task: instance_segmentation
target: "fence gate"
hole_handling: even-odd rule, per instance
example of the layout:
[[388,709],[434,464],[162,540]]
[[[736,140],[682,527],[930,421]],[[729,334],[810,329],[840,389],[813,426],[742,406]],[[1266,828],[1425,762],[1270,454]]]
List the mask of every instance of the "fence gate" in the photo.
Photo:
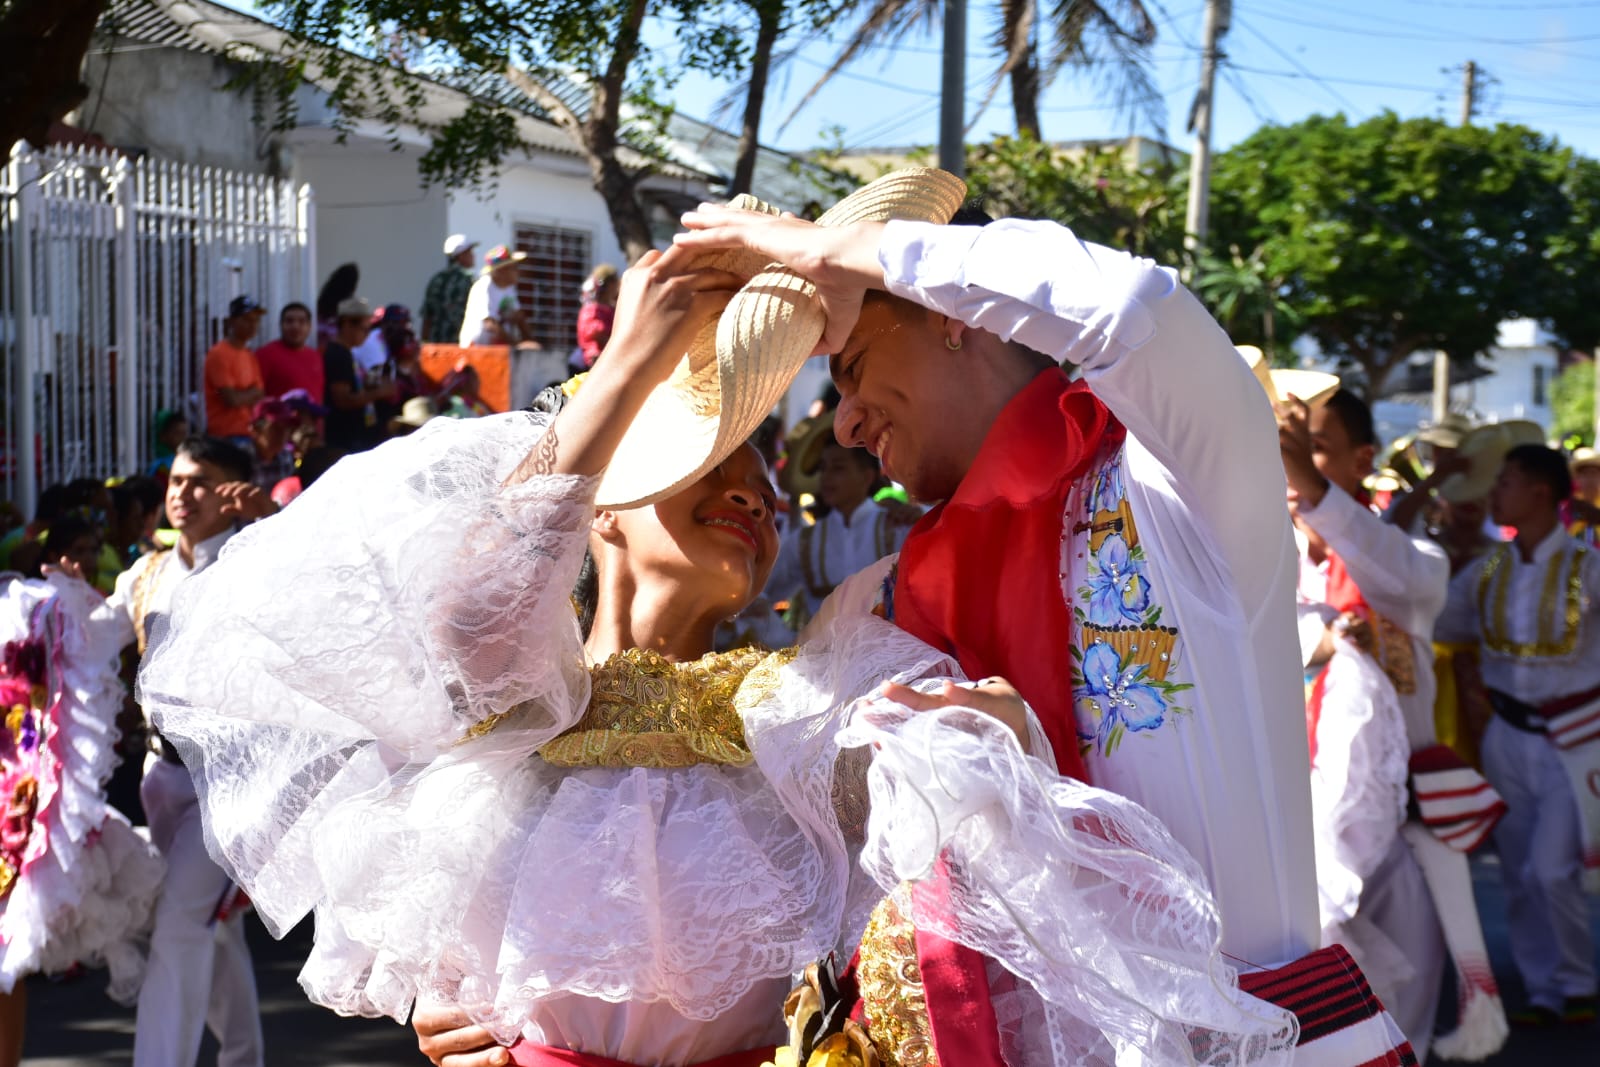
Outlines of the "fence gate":
[[4,399],[0,470],[5,496],[31,516],[41,487],[78,478],[141,473],[152,459],[154,417],[159,409],[183,409],[197,428],[202,424],[201,367],[205,350],[219,337],[229,299],[245,292],[272,309],[294,299],[310,302],[314,287],[313,205],[309,188],[261,176],[151,159],[130,160],[111,151],[77,148],[34,152],[23,145],[0,174],[0,393]]

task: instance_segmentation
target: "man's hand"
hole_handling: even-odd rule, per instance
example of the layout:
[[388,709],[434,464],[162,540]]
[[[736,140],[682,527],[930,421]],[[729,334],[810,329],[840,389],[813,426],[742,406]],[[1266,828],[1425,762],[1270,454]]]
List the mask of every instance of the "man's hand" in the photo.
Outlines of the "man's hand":
[[1370,655],[1375,654],[1376,646],[1375,634],[1370,621],[1367,617],[1355,612],[1345,611],[1331,625],[1333,629],[1363,652]]
[[1329,487],[1329,482],[1315,466],[1309,425],[1310,410],[1303,400],[1291,395],[1284,401],[1274,405],[1279,434],[1280,452],[1291,496],[1303,509],[1315,509],[1321,502]]
[[876,257],[884,223],[865,222],[843,227],[820,226],[789,216],[776,216],[706,204],[684,215],[681,221],[688,231],[675,236],[675,246],[699,253],[727,249],[751,249],[794,270],[815,285],[828,323],[814,354],[832,354],[842,350],[857,320],[866,289],[884,288],[884,273]]
[[509,1052],[498,1044],[486,1029],[473,1023],[467,1015],[452,1006],[428,1004],[419,1001],[412,1015],[412,1025],[418,1036],[419,1050],[438,1067],[504,1067],[511,1062]]
[[62,555],[54,564],[46,562],[41,565],[41,572],[47,576],[53,573],[59,573],[80,581],[88,582],[80,563],[68,556]]
[[1012,731],[1024,752],[1028,752],[1030,747],[1025,703],[1016,689],[1003,678],[992,677],[982,680],[973,688],[964,687],[953,681],[946,681],[938,693],[926,694],[904,685],[884,683],[879,692],[883,697],[914,711],[929,711],[947,708],[968,708],[994,719]]
[[266,492],[259,487],[247,482],[230,482],[219,486],[216,491],[223,500],[223,514],[232,516],[247,523],[275,514],[279,509]]

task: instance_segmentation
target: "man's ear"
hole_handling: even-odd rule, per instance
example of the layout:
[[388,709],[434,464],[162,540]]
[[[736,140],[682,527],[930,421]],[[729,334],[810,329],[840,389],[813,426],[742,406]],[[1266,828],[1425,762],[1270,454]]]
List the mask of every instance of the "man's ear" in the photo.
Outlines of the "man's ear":
[[967,336],[969,327],[958,318],[941,316],[940,330],[944,338],[946,347],[953,351],[961,349]]
[[602,540],[608,543],[616,543],[621,539],[617,527],[617,514],[613,511],[598,509],[591,524],[591,531]]

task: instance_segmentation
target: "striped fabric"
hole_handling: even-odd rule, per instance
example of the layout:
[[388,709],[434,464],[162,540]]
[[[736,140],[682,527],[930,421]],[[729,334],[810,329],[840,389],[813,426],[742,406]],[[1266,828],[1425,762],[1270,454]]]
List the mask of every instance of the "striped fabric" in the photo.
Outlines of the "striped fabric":
[[1320,950],[1278,969],[1239,974],[1239,987],[1247,993],[1294,1012],[1301,1030],[1294,1061],[1296,1067],[1417,1067],[1417,1058],[1392,1017],[1373,993],[1361,971],[1344,947],[1336,945]]
[[1588,742],[1600,739],[1600,695],[1596,695],[1584,703],[1566,710],[1554,711],[1550,705],[1540,710],[1546,715],[1547,728],[1552,741],[1559,749],[1570,750]]
[[1448,746],[1436,744],[1413,752],[1410,761],[1410,784],[1421,821],[1441,842],[1462,853],[1471,853],[1484,843],[1508,807],[1485,778]]

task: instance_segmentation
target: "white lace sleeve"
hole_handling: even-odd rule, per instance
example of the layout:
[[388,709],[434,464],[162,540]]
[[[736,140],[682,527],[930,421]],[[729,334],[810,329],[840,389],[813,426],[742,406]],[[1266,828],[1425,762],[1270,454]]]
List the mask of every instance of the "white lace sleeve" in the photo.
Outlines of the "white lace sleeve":
[[980,951],[1023,981],[1031,1010],[1009,1001],[995,1006],[1002,1021],[1031,1012],[1047,1024],[1030,1028],[1021,1062],[1059,1067],[1083,1063],[1283,1064],[1289,1062],[1298,1031],[1292,1015],[1238,991],[1233,971],[1221,960],[1218,906],[1197,864],[1152,815],[1128,799],[1059,776],[1044,762],[1023,754],[1008,729],[964,708],[914,714],[880,700],[860,705],[839,739],[840,745],[872,745],[871,812],[862,863],[886,892],[903,882],[939,878],[942,894],[913,894],[916,925]]
[[340,462],[286,510],[236,535],[214,565],[182,581],[168,621],[156,624],[140,680],[140,697],[160,730],[175,743],[196,780],[211,849],[249,890],[268,926],[279,934],[300,918],[322,893],[309,854],[320,821],[339,800],[382,783],[391,771],[444,753],[478,724],[497,718],[500,742],[529,752],[576,720],[587,700],[588,680],[570,594],[584,551],[597,479],[552,475],[504,489],[504,478],[537,442],[548,420],[520,413],[467,421],[437,420],[418,433]]

